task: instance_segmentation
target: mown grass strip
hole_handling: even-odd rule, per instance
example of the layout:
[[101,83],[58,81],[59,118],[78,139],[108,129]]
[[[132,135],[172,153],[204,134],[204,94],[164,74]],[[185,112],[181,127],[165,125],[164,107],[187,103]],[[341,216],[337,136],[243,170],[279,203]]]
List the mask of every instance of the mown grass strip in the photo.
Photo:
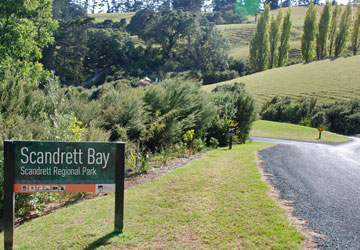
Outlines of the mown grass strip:
[[255,160],[255,151],[270,144],[252,143],[244,145],[237,145],[230,151],[226,148],[219,149],[211,152],[202,159],[194,161],[190,164],[174,171],[153,182],[129,189],[125,193],[125,224],[124,233],[119,235],[113,234],[114,195],[92,200],[57,211],[51,214],[26,223],[15,230],[15,249],[198,249],[301,249],[300,244],[303,239],[302,235],[288,222],[283,209],[267,196],[268,185],[260,180],[260,175]]
[[255,122],[254,121],[251,132],[251,136],[268,137],[285,139],[289,139],[305,141],[318,142],[342,142],[350,140],[348,137],[326,131],[322,131],[322,135],[320,141],[318,138],[319,133],[317,129],[303,126],[286,123],[275,122],[262,120],[259,120]]

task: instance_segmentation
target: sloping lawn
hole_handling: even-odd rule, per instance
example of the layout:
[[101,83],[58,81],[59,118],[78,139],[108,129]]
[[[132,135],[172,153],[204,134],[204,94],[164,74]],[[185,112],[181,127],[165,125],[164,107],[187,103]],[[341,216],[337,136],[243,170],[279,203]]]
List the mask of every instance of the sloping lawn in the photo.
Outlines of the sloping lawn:
[[317,129],[303,126],[286,123],[275,122],[262,120],[259,120],[255,122],[254,121],[251,132],[251,136],[268,137],[285,139],[289,139],[305,141],[322,142],[339,142],[348,141],[349,139],[348,137],[326,131],[323,130],[320,141],[318,138],[319,133]]
[[300,244],[304,237],[294,227],[289,225],[283,209],[267,196],[268,185],[260,180],[260,175],[255,160],[255,151],[270,144],[253,143],[242,145],[236,145],[230,152],[226,147],[211,152],[202,159],[197,160],[186,166],[176,170],[153,182],[129,189],[125,193],[125,221],[124,234],[113,234],[114,199],[113,195],[92,200],[58,210],[51,214],[31,221],[24,224],[15,230],[15,249],[197,249],[301,249]]

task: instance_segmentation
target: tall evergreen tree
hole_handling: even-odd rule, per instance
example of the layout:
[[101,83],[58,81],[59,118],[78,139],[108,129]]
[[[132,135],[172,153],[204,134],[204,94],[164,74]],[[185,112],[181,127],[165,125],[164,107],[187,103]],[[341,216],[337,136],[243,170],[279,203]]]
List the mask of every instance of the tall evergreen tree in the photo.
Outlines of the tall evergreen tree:
[[253,72],[257,72],[261,71],[266,70],[268,66],[269,54],[269,22],[270,16],[269,14],[270,10],[270,6],[266,3],[264,11],[257,24],[256,31],[250,43],[250,65]]
[[289,8],[283,20],[282,29],[280,40],[280,42],[279,49],[277,66],[280,67],[286,64],[286,63],[288,59],[288,52],[290,48],[290,35],[292,27],[292,22],[291,9]]
[[322,59],[326,56],[327,52],[327,46],[328,38],[329,28],[331,13],[331,5],[329,1],[327,1],[325,6],[323,9],[318,26],[318,33],[316,37],[316,52],[317,60]]
[[339,17],[341,13],[341,8],[337,5],[336,1],[333,5],[333,11],[332,11],[330,27],[329,32],[329,58],[331,57],[333,50],[336,36],[338,27],[338,17]]
[[277,66],[278,50],[280,40],[281,30],[281,26],[283,17],[282,10],[280,9],[276,18],[275,20],[274,16],[272,16],[270,24],[269,37],[269,43],[270,51],[269,49],[270,54],[269,61],[269,67],[270,69]]
[[268,3],[270,5],[270,9],[273,10],[279,8],[279,1],[277,0],[265,0],[265,3]]
[[353,54],[356,55],[359,47],[359,43],[360,29],[360,4],[358,4],[354,22],[352,32],[352,46]]
[[341,17],[340,23],[339,26],[339,31],[336,36],[334,48],[334,53],[335,57],[339,56],[340,53],[346,48],[346,44],[349,38],[351,22],[352,20],[352,5],[349,3],[346,8]]
[[185,11],[201,11],[201,9],[204,4],[204,0],[173,0],[172,3],[174,9],[182,9]]
[[233,4],[237,1],[233,0],[213,0],[213,4],[214,6],[213,11],[219,11],[223,9],[226,5]]
[[316,10],[315,6],[313,2],[311,2],[306,13],[305,19],[304,22],[304,29],[303,34],[301,38],[301,51],[303,59],[306,63],[312,61],[314,57],[314,48],[315,38],[317,30],[316,23]]

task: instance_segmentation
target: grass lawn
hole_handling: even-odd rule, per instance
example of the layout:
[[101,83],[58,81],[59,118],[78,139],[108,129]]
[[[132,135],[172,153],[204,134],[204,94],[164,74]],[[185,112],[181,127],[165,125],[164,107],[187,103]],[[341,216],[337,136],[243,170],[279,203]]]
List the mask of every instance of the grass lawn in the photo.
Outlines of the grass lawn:
[[318,140],[318,133],[317,129],[298,125],[261,120],[257,120],[259,121],[254,122],[251,132],[251,136],[269,137],[285,139],[290,139],[306,141],[327,142],[340,142],[349,140],[350,138],[326,131],[322,132],[321,140]]
[[255,151],[270,144],[256,143],[237,145],[230,152],[226,147],[211,152],[206,156],[172,172],[153,182],[129,189],[125,193],[125,226],[123,234],[117,235],[113,233],[114,195],[88,201],[59,210],[49,215],[27,222],[15,230],[15,249],[161,249],[252,249],[302,249],[300,244],[305,237],[289,224],[283,209],[267,196],[268,185],[260,180],[260,176],[255,159]]
[[242,82],[246,84],[246,88],[255,98],[259,103],[263,103],[276,95],[281,96],[289,96],[295,99],[302,97],[316,97],[320,103],[333,103],[336,101],[344,101],[359,98],[360,86],[358,65],[360,65],[360,55],[344,58],[339,58],[335,60],[323,60],[305,64],[300,64],[273,69],[215,84],[203,86],[203,88],[210,91],[218,85],[229,84],[236,82]]

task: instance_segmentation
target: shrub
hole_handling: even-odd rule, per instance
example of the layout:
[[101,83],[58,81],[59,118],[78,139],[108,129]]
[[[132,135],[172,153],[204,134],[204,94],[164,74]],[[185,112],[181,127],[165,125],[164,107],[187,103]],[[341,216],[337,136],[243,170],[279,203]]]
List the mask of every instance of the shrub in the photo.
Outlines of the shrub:
[[[233,85],[225,85],[218,87],[213,90],[217,97],[215,100],[215,102],[219,109],[220,121],[215,123],[218,127],[218,131],[221,129],[226,129],[222,131],[226,136],[226,131],[228,125],[230,125],[230,121],[234,122],[238,129],[237,134],[239,140],[243,143],[248,139],[251,127],[252,122],[256,120],[257,116],[257,105],[254,98],[246,92],[244,84],[235,82]],[[223,146],[224,139],[212,135],[208,138],[213,137],[219,140],[219,145]]]
[[264,104],[260,112],[262,119],[266,120],[284,122],[288,122],[296,124],[302,123],[310,126],[310,119],[317,110],[316,103],[318,102],[314,99],[308,99],[304,98],[297,101],[293,102],[290,97],[282,97],[274,96],[271,100]]
[[181,141],[185,131],[193,129],[200,135],[204,133],[215,116],[216,111],[207,93],[201,90],[201,84],[190,81],[184,81],[180,79],[165,80],[161,85],[155,85],[145,90],[144,100],[147,112],[149,112],[150,120],[148,125],[151,130],[143,133],[143,143],[152,151],[175,144]]
[[233,79],[239,77],[239,73],[235,70],[227,70],[223,71],[213,71],[204,73],[203,79],[203,83],[204,85],[209,84],[225,81]]

